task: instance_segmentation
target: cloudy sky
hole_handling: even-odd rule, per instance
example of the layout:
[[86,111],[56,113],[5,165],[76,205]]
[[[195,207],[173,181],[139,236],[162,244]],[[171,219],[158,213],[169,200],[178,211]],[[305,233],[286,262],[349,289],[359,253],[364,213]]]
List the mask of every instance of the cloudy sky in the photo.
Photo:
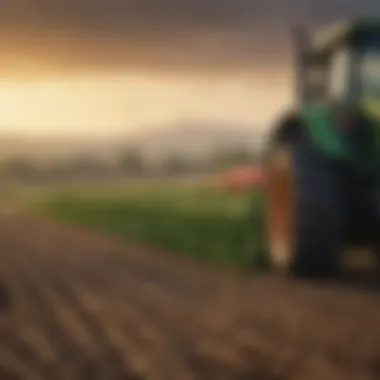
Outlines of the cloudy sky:
[[184,119],[217,120],[263,128],[274,113],[278,112],[290,102],[290,51],[288,33],[290,25],[300,22],[314,24],[352,15],[380,12],[379,0],[264,0],[1,0],[0,6],[0,127],[4,132],[62,133],[117,133],[158,126]]

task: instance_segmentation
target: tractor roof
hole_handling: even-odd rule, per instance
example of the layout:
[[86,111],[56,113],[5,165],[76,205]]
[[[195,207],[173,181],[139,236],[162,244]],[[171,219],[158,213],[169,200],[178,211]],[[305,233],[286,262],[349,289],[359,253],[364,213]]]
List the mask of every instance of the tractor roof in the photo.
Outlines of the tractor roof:
[[366,19],[348,20],[336,23],[335,23],[316,32],[312,41],[312,46],[315,51],[322,53],[327,53],[334,50],[337,47],[348,42],[348,43],[357,36],[365,34],[380,34],[380,16],[377,18]]

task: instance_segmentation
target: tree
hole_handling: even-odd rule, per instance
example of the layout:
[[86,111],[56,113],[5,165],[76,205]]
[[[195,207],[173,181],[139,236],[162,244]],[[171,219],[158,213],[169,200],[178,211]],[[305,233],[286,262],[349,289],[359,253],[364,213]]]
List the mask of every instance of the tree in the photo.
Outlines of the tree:
[[25,157],[14,157],[5,162],[2,169],[4,176],[10,179],[21,181],[32,181],[40,179],[42,173],[40,169],[29,159]]
[[121,170],[124,174],[131,175],[139,175],[143,174],[146,170],[146,164],[142,153],[135,149],[129,149],[122,154],[119,160],[119,166]]
[[231,150],[229,154],[229,159],[232,164],[250,164],[254,160],[254,156],[253,152],[252,152],[246,148],[242,147],[238,147]]
[[251,164],[251,163],[255,162],[255,153],[246,148],[242,147],[220,147],[215,150],[213,157],[211,159],[213,167],[219,169],[224,169],[228,168],[232,166],[239,165]]
[[104,174],[107,170],[107,165],[99,158],[93,155],[87,154],[82,154],[73,159],[72,161],[67,163],[66,174],[73,175],[77,177],[84,178],[97,177]]
[[164,174],[171,175],[185,174],[188,171],[189,167],[188,162],[181,155],[177,154],[169,154],[163,161],[163,165],[162,165],[164,173]]

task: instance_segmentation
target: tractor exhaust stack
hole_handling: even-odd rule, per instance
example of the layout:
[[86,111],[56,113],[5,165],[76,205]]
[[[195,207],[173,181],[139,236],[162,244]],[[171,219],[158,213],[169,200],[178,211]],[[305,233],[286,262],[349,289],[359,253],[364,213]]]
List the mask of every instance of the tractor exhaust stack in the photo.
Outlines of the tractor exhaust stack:
[[299,107],[303,106],[305,101],[308,97],[307,72],[308,62],[310,58],[310,38],[307,28],[300,26],[295,27],[293,32],[294,48],[294,67],[295,65],[294,74],[294,79],[295,85],[294,92],[296,105]]

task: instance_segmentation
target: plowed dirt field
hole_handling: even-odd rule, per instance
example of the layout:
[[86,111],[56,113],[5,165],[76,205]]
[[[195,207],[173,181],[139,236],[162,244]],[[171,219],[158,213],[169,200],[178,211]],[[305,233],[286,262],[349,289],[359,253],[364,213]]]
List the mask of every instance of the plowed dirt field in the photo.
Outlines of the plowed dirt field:
[[2,312],[0,323],[0,379],[58,380],[62,379],[191,380],[275,380],[338,380],[380,379],[380,293],[339,284],[308,283],[266,275],[240,275],[210,268],[172,256],[121,243],[85,232],[20,215],[3,213],[0,217],[1,274],[10,291],[13,305]]

